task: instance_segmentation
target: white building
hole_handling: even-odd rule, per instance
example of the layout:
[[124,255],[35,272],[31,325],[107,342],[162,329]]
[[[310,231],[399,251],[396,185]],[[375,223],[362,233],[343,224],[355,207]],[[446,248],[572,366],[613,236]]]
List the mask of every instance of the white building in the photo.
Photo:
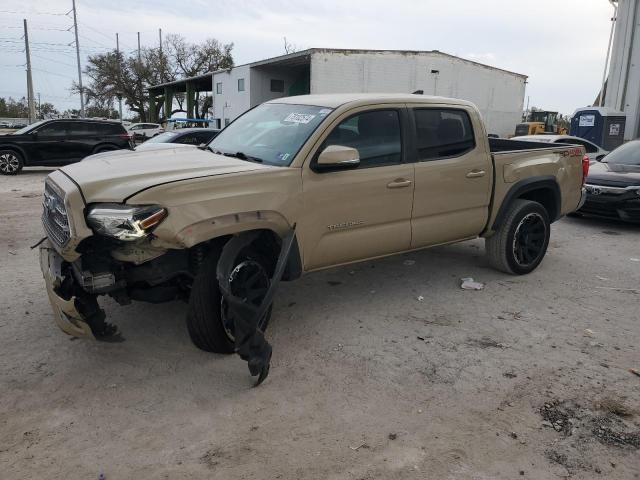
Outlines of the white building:
[[313,48],[307,50],[235,67],[213,73],[213,116],[220,126],[224,126],[250,108],[271,99],[290,95],[309,94],[369,92],[394,93],[409,93],[422,89],[424,94],[458,98],[469,100],[476,104],[482,113],[489,132],[505,136],[513,133],[516,125],[521,119],[527,76],[511,72],[460,58],[437,51],[350,50]]
[[614,38],[611,54],[605,97],[605,106],[612,110],[625,112],[626,116],[625,141],[640,137],[640,31],[637,27],[640,23],[640,0],[618,0],[618,4]]

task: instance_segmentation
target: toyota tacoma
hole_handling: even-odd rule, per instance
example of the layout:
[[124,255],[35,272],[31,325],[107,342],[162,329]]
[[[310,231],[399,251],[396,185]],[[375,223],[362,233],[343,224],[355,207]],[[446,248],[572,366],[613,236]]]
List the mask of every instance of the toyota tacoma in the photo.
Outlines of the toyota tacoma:
[[[120,333],[106,319],[97,299],[106,294],[123,306],[133,301],[161,302],[182,299],[188,302],[186,322],[193,344],[206,351],[231,353],[234,346],[234,325],[221,294],[216,269],[224,244],[233,236],[251,235],[251,243],[238,254],[229,280],[248,302],[256,302],[269,286],[283,239],[296,232],[281,280],[292,280],[315,270],[481,237],[485,239],[488,261],[493,267],[510,274],[528,274],[540,264],[547,250],[552,222],[580,207],[585,197],[583,185],[590,165],[581,146],[489,139],[477,108],[467,101],[411,94],[330,94],[279,98],[255,107],[236,119],[206,146],[98,155],[50,173],[45,184],[42,220],[47,237],[40,247],[40,263],[57,324],[69,335],[107,339]],[[260,329],[266,328],[271,313],[270,307],[260,320]]]

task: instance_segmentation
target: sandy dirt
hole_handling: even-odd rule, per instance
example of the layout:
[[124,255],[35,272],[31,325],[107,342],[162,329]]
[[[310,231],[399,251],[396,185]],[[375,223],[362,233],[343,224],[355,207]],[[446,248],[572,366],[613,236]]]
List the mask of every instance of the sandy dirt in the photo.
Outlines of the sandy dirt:
[[[45,171],[27,171],[16,177],[0,177],[0,259],[0,478],[7,479],[123,479],[474,479],[639,478],[640,379],[627,370],[640,367],[640,291],[640,281],[640,228],[594,220],[564,219],[554,225],[549,252],[540,269],[525,277],[511,277],[487,268],[480,240],[324,271],[281,286],[267,336],[275,348],[271,375],[262,387],[253,390],[246,366],[238,357],[207,354],[191,345],[184,322],[186,306],[182,303],[120,307],[109,299],[101,301],[111,321],[119,325],[127,341],[113,344],[70,339],[56,328],[47,300],[35,252],[28,248],[41,238],[40,205]],[[470,277],[487,285],[482,291],[460,290],[459,278]]]

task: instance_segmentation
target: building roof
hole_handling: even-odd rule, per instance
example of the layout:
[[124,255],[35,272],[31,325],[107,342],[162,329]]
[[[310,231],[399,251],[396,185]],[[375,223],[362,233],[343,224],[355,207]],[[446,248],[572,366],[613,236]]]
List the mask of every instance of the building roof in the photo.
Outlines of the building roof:
[[[212,72],[207,72],[207,73],[192,77],[185,78],[152,86],[147,89],[150,91],[160,89],[164,89],[164,87],[171,87],[174,92],[186,92],[186,83],[189,82],[193,83],[197,90],[202,91],[208,91],[212,90]],[[163,92],[155,92],[159,94]]]
[[[499,68],[446,53],[436,50],[423,51],[415,50],[370,49],[351,49],[321,48],[315,47],[301,51],[269,58],[240,65],[238,67],[243,66],[258,67],[256,66],[288,65],[303,64],[313,53],[336,53],[345,55],[354,54],[381,53],[397,53],[405,55],[438,55],[444,57],[455,59],[471,64],[517,76],[526,79],[527,75],[522,74]],[[224,72],[228,70],[220,70],[212,73]]]
[[[307,64],[310,60],[311,55],[317,53],[333,53],[346,55],[355,54],[380,53],[398,53],[404,55],[437,55],[457,60],[489,69],[520,77],[526,80],[529,76],[459,57],[435,50],[426,51],[408,50],[345,49],[327,48],[310,48],[305,50],[252,62],[234,66],[233,68],[243,67],[247,66],[251,67],[272,66],[295,66]],[[175,91],[182,92],[186,91],[186,82],[193,82],[197,90],[212,90],[212,75],[216,73],[228,72],[232,69],[223,69],[188,78],[187,78],[152,86],[147,89],[153,93],[163,93],[159,91],[165,87],[171,87]]]
[[311,105],[330,108],[336,108],[342,105],[353,103],[365,104],[374,102],[377,103],[427,103],[431,104],[435,103],[470,106],[474,106],[472,103],[464,100],[435,96],[416,94],[388,93],[345,93],[341,94],[324,94],[302,95],[282,97],[271,100],[266,103],[280,103],[304,105]]

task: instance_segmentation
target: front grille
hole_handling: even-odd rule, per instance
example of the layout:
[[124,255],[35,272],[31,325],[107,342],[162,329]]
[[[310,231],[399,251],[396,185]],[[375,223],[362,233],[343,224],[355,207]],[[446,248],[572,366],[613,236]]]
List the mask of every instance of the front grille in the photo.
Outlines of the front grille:
[[68,219],[63,197],[49,182],[46,181],[43,202],[43,207],[42,222],[46,233],[50,240],[54,242],[56,246],[63,247],[67,244],[70,238],[70,231]]

